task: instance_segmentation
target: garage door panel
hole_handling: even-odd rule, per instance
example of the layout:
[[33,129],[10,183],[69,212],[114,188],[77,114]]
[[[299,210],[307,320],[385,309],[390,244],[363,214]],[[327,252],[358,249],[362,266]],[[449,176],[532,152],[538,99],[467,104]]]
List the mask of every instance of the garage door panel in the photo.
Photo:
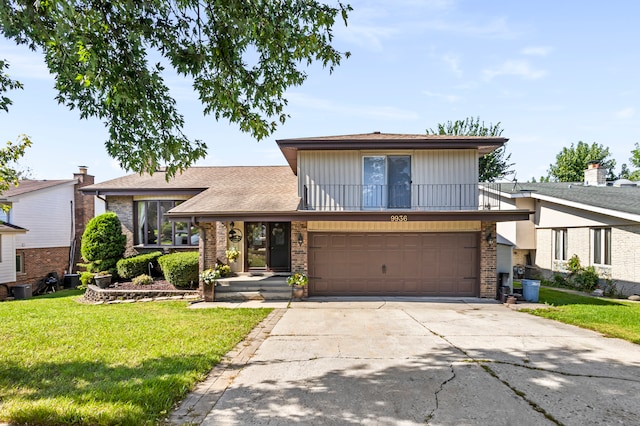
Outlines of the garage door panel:
[[473,296],[479,294],[477,233],[365,233],[323,234],[311,233],[309,251],[310,295],[387,295],[442,296]]

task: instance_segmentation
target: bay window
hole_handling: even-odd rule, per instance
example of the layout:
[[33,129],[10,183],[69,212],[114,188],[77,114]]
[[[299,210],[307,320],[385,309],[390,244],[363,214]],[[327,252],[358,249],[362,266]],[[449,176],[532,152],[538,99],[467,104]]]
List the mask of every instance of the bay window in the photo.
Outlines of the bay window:
[[139,245],[150,246],[197,246],[199,242],[198,228],[190,222],[172,222],[165,217],[165,213],[181,203],[183,201],[165,200],[135,201],[135,224],[136,228],[135,243]]

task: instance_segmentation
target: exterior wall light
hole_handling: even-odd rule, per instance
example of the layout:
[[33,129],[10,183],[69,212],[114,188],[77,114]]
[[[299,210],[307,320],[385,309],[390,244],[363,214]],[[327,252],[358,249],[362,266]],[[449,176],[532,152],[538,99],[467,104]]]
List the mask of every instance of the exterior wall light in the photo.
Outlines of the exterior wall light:
[[493,232],[491,232],[487,235],[486,240],[489,246],[493,246],[494,242],[494,237],[492,233]]
[[303,246],[302,245],[304,241],[303,235],[299,232],[297,236],[297,241],[299,246]]

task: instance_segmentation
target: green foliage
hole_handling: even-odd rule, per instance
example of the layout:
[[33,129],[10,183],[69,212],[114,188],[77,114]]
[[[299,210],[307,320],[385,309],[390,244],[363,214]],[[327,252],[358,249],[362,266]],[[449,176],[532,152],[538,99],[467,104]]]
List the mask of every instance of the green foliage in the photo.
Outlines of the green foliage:
[[179,252],[171,254],[165,255],[158,258],[158,262],[162,270],[166,280],[178,288],[191,288],[197,285],[199,278],[199,256],[198,252]]
[[636,142],[635,147],[631,152],[631,156],[629,160],[632,165],[637,169],[629,173],[628,179],[636,181],[640,181],[640,144]]
[[132,284],[142,286],[146,285],[150,285],[154,283],[154,279],[150,275],[144,274],[137,276],[132,279]]
[[[17,170],[15,164],[24,154],[27,148],[31,146],[31,140],[25,135],[19,135],[18,140],[14,143],[9,140],[4,148],[0,148],[0,194],[8,189],[11,184],[17,185],[20,178],[23,172]],[[6,61],[0,58],[0,109],[8,113],[9,107],[12,103],[11,99],[3,94],[9,90],[23,89],[23,87],[21,83],[10,78],[4,71],[10,67]],[[7,211],[8,206],[3,205],[2,208]]]
[[109,128],[109,138],[105,143],[107,150],[125,169],[150,173],[167,164],[167,179],[206,156],[207,146],[199,140],[191,141],[183,134],[184,121],[165,82],[166,67],[193,82],[193,87],[204,107],[204,113],[229,120],[258,140],[265,138],[287,120],[285,92],[289,87],[302,85],[307,76],[305,68],[317,61],[331,72],[349,52],[341,53],[332,46],[334,25],[340,17],[345,23],[351,7],[340,3],[335,8],[315,0],[301,0],[246,2],[228,2],[185,0],[176,2],[153,0],[139,2],[114,1],[59,2],[45,1],[3,2],[0,8],[0,28],[4,36],[35,50],[42,51],[49,70],[56,80],[57,100],[71,109],[78,109],[81,118],[97,117]]
[[599,277],[594,267],[590,266],[585,268],[573,276],[572,279],[574,286],[580,290],[590,292],[597,288],[599,281]]
[[78,286],[78,289],[86,289],[89,285],[94,283],[94,274],[91,272],[86,271],[81,273],[79,278],[82,285]]
[[114,275],[118,273],[116,266],[118,260],[121,259],[126,247],[126,237],[122,232],[120,221],[115,213],[111,212],[106,212],[90,220],[83,234],[81,242],[81,254],[85,261],[87,261],[86,267],[89,272],[108,271]]
[[160,425],[175,406],[199,381],[203,380],[214,366],[261,321],[270,313],[271,309],[186,309],[187,303],[180,301],[93,306],[76,302],[81,291],[64,290],[52,294],[15,303],[0,303],[0,317],[4,320],[0,332],[0,393],[2,400],[0,407],[0,423],[20,425]]
[[608,174],[607,179],[611,180],[615,179],[614,170],[616,163],[615,159],[610,159],[609,148],[605,148],[601,145],[594,143],[590,145],[581,141],[575,146],[573,142],[569,148],[565,147],[556,155],[556,163],[549,166],[548,172],[548,176],[552,181],[565,182],[582,182],[584,179],[584,171],[587,167],[590,161],[599,161],[602,167],[608,169]]
[[567,261],[567,266],[571,274],[575,274],[581,272],[582,268],[579,257],[575,254]]
[[532,314],[589,329],[594,330],[607,336],[621,338],[640,345],[640,304],[629,302],[607,300],[599,298],[582,296],[545,288],[540,288],[540,302],[554,306],[548,309],[536,309],[527,311]]
[[287,280],[287,284],[290,286],[306,286],[308,283],[308,277],[303,273],[296,273],[286,278],[288,279]]
[[158,258],[162,256],[161,252],[157,251],[157,252],[142,254],[127,258],[121,259],[117,263],[117,271],[119,276],[124,279],[130,279],[139,275],[149,273],[149,264],[152,263],[152,271],[158,268]]
[[[490,123],[488,128],[484,123],[480,121],[479,117],[469,117],[463,120],[449,121],[446,124],[442,123],[438,124],[438,130],[428,129],[426,134],[441,135],[480,136],[493,137],[498,137],[502,135],[503,131],[500,127],[500,122],[494,125]],[[479,175],[478,180],[481,182],[491,182],[509,175],[513,174],[513,170],[509,170],[515,163],[509,163],[511,154],[507,155],[505,146],[503,146],[483,156],[479,160]]]

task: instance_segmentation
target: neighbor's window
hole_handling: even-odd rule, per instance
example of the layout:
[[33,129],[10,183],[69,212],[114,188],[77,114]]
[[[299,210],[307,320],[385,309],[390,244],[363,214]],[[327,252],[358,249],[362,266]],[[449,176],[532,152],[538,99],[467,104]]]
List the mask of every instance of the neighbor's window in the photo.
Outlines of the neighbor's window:
[[135,243],[150,246],[197,246],[199,242],[198,228],[190,222],[176,222],[170,221],[165,217],[165,213],[183,201],[152,200],[150,201],[139,201],[135,202],[136,239]]
[[611,228],[596,228],[592,230],[593,234],[593,264],[611,265]]
[[16,262],[16,273],[21,274],[25,273],[24,272],[24,257],[22,253],[16,253],[16,258],[15,256]]
[[568,260],[567,255],[568,250],[567,249],[568,245],[567,244],[567,229],[553,229],[554,237],[554,260],[561,260],[565,261]]

